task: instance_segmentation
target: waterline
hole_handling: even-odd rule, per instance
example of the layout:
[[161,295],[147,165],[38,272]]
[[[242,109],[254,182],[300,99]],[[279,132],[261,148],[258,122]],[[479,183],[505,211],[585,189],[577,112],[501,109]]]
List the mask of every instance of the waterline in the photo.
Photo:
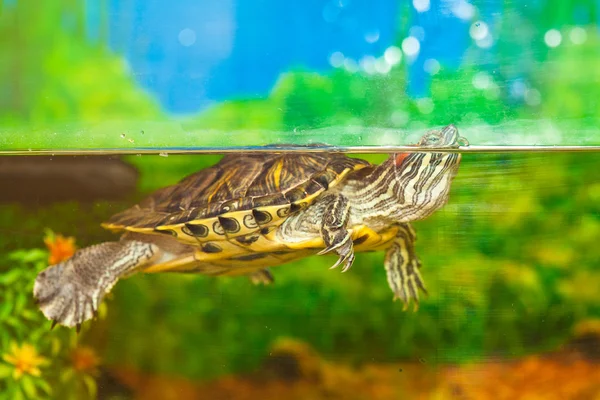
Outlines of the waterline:
[[520,153],[525,152],[529,153],[568,152],[600,152],[600,146],[537,146],[533,145],[511,146],[484,146],[473,145],[454,148],[419,148],[415,146],[339,146],[317,145],[271,145],[267,146],[210,147],[174,148],[116,148],[94,149],[54,149],[0,150],[0,156],[31,156],[35,155],[44,156],[63,156],[128,155],[158,155],[163,156],[188,154],[222,154],[252,152],[252,153],[263,152],[292,153],[298,152],[325,153],[335,152],[340,153],[367,154],[407,152],[433,152],[456,153]]

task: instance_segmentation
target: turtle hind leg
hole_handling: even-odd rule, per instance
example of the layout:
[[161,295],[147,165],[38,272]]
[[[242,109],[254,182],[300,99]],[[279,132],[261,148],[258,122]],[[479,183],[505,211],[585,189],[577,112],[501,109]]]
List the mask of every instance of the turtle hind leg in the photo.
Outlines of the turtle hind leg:
[[418,309],[419,299],[419,290],[427,294],[423,280],[419,271],[421,264],[414,250],[414,244],[416,237],[414,230],[409,224],[401,224],[395,239],[385,256],[385,266],[388,283],[394,294],[394,300],[399,299],[404,303],[404,309],[406,310],[412,301],[415,305],[415,310]]
[[334,252],[339,255],[338,261],[330,268],[333,269],[343,264],[342,272],[346,272],[352,265],[355,259],[351,234],[346,227],[348,221],[350,210],[348,200],[342,195],[332,195],[327,198],[329,203],[325,209],[321,226],[321,232],[326,248],[317,255],[321,255]]
[[42,312],[47,318],[53,321],[53,327],[56,323],[69,327],[80,327],[81,323],[92,318],[95,314],[104,296],[109,292],[119,279],[135,272],[141,267],[159,257],[160,251],[156,245],[137,241],[123,241],[103,243],[79,250],[70,259],[47,268],[39,273],[35,281],[33,293],[36,301]]
[[256,285],[268,285],[274,283],[274,278],[269,269],[265,268],[266,269],[259,270],[252,273],[248,275],[252,283]]

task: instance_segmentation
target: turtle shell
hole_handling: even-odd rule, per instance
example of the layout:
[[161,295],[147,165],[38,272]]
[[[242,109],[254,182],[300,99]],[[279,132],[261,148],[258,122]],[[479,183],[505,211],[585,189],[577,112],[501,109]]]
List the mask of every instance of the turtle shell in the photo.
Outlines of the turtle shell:
[[290,215],[308,206],[324,192],[338,184],[348,173],[371,165],[364,160],[349,158],[342,154],[290,153],[243,153],[227,155],[217,164],[187,177],[177,184],[159,190],[137,205],[114,216],[104,224],[105,228],[117,231],[122,230],[152,234],[169,234],[184,242],[194,244],[237,238],[259,231],[264,235],[280,224]]

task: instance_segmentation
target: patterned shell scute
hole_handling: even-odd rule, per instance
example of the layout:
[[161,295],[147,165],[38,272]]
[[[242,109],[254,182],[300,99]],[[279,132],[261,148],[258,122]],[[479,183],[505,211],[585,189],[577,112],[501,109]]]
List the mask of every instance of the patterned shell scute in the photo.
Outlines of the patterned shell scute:
[[162,233],[174,235],[179,238],[187,236],[205,240],[224,239],[237,233],[241,234],[281,221],[290,214],[308,205],[322,193],[342,180],[347,173],[371,165],[363,160],[349,158],[342,154],[297,153],[293,154],[261,153],[228,154],[217,164],[191,175],[174,185],[158,190],[139,204],[112,217],[104,226],[112,230],[125,230],[148,233]]

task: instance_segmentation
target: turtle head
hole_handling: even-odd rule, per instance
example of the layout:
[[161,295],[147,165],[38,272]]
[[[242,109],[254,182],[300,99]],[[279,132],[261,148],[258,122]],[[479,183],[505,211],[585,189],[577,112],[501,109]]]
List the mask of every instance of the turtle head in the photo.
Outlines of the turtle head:
[[[394,176],[392,183],[398,206],[397,218],[402,222],[425,218],[444,205],[447,201],[451,183],[457,172],[461,157],[460,153],[439,152],[422,152],[399,153],[392,156],[392,168]],[[460,137],[458,130],[454,125],[449,125],[442,129],[428,132],[422,137],[416,146],[422,148],[456,148],[468,143],[465,138]]]
[[460,137],[458,130],[454,125],[450,124],[441,130],[435,130],[427,132],[416,145],[420,147],[433,148],[457,148],[464,144],[468,144],[465,138]]
[[[461,158],[459,153],[436,153],[432,152],[426,153],[408,152],[394,154],[394,165],[396,173],[401,173],[410,167],[415,168],[423,168],[437,166],[441,160],[447,161],[451,164],[458,164]],[[454,149],[458,148],[462,145],[468,145],[468,141],[464,138],[460,136],[457,128],[451,124],[440,130],[432,130],[423,135],[419,141],[415,146],[417,148]]]

